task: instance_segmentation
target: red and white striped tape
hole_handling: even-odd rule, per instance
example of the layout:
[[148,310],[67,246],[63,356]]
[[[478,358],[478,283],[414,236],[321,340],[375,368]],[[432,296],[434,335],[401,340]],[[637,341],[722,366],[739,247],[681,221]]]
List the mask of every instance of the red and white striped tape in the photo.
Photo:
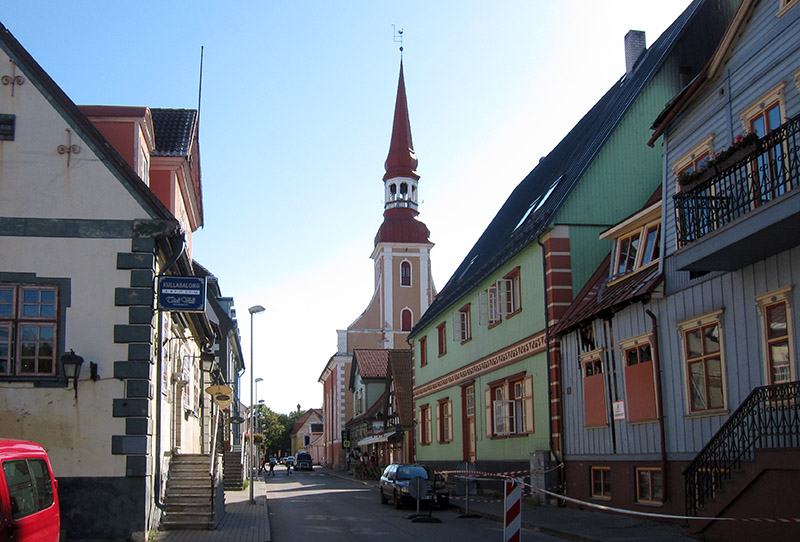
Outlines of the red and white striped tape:
[[504,481],[505,494],[504,505],[504,542],[519,542],[521,534],[521,498],[523,482],[518,479],[508,479]]

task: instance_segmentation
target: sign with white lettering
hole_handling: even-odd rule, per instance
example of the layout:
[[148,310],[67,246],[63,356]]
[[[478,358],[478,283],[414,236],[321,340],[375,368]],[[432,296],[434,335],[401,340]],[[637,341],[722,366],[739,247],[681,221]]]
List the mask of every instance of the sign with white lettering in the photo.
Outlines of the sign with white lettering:
[[160,276],[158,283],[158,309],[181,312],[205,312],[206,292],[206,279],[198,277]]

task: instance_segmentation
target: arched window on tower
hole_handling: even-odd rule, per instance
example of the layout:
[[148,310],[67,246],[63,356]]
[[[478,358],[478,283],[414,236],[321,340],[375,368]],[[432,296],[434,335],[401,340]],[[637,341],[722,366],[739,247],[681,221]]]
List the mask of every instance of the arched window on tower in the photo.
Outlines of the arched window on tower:
[[401,263],[400,270],[401,286],[411,286],[411,263],[406,260]]
[[408,184],[404,182],[400,184],[400,189],[401,199],[407,199],[408,191]]
[[401,331],[411,331],[412,327],[412,313],[410,309],[404,308],[401,313]]

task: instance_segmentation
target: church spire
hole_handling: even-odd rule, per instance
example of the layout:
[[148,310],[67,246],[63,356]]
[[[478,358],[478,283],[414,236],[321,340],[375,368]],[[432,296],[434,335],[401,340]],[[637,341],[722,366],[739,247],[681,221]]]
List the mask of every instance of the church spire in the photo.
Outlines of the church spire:
[[402,59],[401,59],[397,93],[391,139],[389,152],[385,164],[386,173],[383,177],[386,188],[385,208],[407,207],[417,210],[417,183],[419,176],[416,171],[418,161],[414,152],[408,110]]

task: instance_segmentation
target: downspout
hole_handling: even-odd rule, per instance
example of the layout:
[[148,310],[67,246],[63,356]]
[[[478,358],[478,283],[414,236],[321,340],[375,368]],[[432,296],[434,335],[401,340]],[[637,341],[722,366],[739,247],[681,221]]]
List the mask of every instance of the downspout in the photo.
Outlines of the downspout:
[[613,328],[612,315],[603,319],[605,335],[605,341],[608,346],[604,355],[605,363],[604,372],[606,375],[606,386],[609,396],[609,400],[606,406],[611,431],[613,454],[617,453],[616,427],[613,410],[613,404],[619,396],[616,381],[616,360],[614,355],[615,343]]
[[[163,350],[162,346],[163,340],[162,332],[163,328],[163,311],[158,307],[158,301],[156,305],[157,315],[157,362],[156,373],[157,379],[156,402],[156,420],[154,437],[156,442],[154,486],[154,505],[162,511],[166,511],[166,505],[161,499],[161,413],[162,391],[162,382]],[[185,249],[185,240],[183,235],[170,238],[170,242],[173,254],[170,259],[161,270],[156,280],[174,265],[182,255]],[[178,247],[173,246],[176,241],[181,245]],[[157,293],[157,284],[155,290]]]
[[653,355],[655,378],[657,407],[660,436],[660,454],[662,475],[663,493],[663,502],[669,501],[669,477],[667,473],[667,460],[665,436],[664,410],[663,405],[662,379],[659,349],[657,316],[649,309],[645,309],[652,322],[653,346]]

